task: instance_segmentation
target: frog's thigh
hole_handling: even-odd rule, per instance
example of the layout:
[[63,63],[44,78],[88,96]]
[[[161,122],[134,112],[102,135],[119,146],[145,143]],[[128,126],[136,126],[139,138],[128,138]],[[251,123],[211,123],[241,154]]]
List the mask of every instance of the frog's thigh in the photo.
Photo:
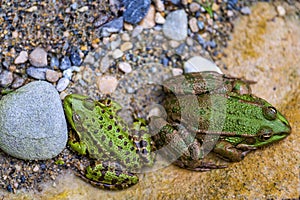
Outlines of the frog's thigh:
[[243,160],[243,159],[245,155],[242,150],[240,150],[236,148],[230,143],[226,141],[221,141],[217,143],[214,149],[214,152],[218,154],[220,156],[226,160],[226,159],[231,161],[236,162]]
[[93,166],[89,166],[87,167],[85,177],[83,177],[86,181],[97,187],[114,190],[123,189],[127,188],[137,183],[138,181],[138,176],[135,175],[126,171],[118,163],[110,162],[103,162],[101,163],[97,163]]

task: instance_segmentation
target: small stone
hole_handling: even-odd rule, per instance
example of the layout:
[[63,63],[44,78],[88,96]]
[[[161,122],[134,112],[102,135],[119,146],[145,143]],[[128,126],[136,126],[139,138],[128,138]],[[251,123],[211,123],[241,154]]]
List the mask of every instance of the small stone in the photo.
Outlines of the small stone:
[[197,3],[193,2],[189,5],[189,10],[194,13],[195,12],[199,11],[201,6]]
[[187,15],[184,10],[175,10],[177,11],[170,12],[166,18],[166,21],[163,26],[163,32],[165,36],[171,39],[180,41],[185,39],[187,36]]
[[80,8],[79,7],[78,12],[82,12],[80,13],[85,12],[89,10],[89,7],[88,6],[84,6]]
[[70,82],[71,81],[67,78],[64,77],[60,79],[59,80],[56,87],[57,91],[61,92],[61,91],[65,90],[68,86]]
[[46,71],[46,80],[53,83],[57,82],[61,75],[60,73],[53,70],[50,70],[50,69]]
[[12,84],[12,88],[15,89],[20,87],[25,83],[25,79],[17,76],[14,80]]
[[100,76],[102,77],[98,77],[97,81],[97,85],[99,89],[102,94],[110,94],[114,92],[118,84],[118,80],[115,77],[111,76]]
[[143,27],[138,25],[138,26],[135,27],[132,32],[132,37],[136,37],[137,36],[143,31]]
[[130,37],[128,33],[123,33],[121,37],[122,40],[125,41],[130,41]]
[[64,56],[61,61],[59,68],[62,70],[65,70],[71,67],[71,62],[68,56]]
[[72,51],[70,57],[71,63],[75,66],[80,66],[82,62],[82,60],[78,51]]
[[5,70],[3,70],[0,75],[0,86],[3,87],[7,87],[12,84],[13,80],[13,73],[9,71]]
[[179,68],[172,68],[172,72],[173,76],[176,76],[184,74],[183,73],[183,69]]
[[205,24],[201,21],[197,21],[197,25],[200,30],[204,30],[205,26]]
[[140,22],[146,15],[149,9],[151,4],[151,0],[126,0],[122,2],[125,6],[125,10],[123,14],[124,20],[125,21],[131,24],[136,24]]
[[158,24],[164,24],[165,23],[165,19],[158,11],[155,15],[155,22]]
[[111,50],[114,50],[119,47],[121,43],[121,39],[120,38],[116,39],[116,40],[111,42],[110,44],[111,48]]
[[251,12],[250,8],[246,6],[247,7],[244,7],[241,9],[241,13],[245,15],[250,15],[251,13]]
[[285,9],[283,8],[285,7],[283,7],[279,5],[278,7],[277,5],[277,11],[279,16],[284,16],[286,13]]
[[210,71],[215,71],[221,74],[223,74],[219,67],[216,66],[215,63],[211,62],[211,61],[200,56],[194,56],[184,63],[184,72],[187,73],[195,72]]
[[126,42],[122,44],[120,48],[120,50],[124,52],[133,48],[133,44],[130,42]]
[[111,35],[111,33],[120,32],[118,31],[122,30],[123,26],[123,17],[119,17],[121,18],[117,18],[105,24],[101,27],[101,35],[102,37],[106,37]]
[[231,10],[227,10],[227,16],[229,17],[233,17],[234,16],[234,12]]
[[116,59],[117,59],[123,56],[124,55],[123,51],[122,51],[119,49],[115,49],[112,54],[113,58]]
[[130,64],[126,62],[120,62],[118,68],[119,66],[119,69],[125,73],[130,73],[132,70],[132,68]]
[[37,6],[33,6],[31,7],[27,9],[26,8],[26,12],[30,12],[30,13],[38,10],[38,7]]
[[60,64],[59,61],[60,60],[56,57],[51,57],[50,63],[50,67],[53,69],[58,68]]
[[189,25],[192,32],[194,32],[194,33],[199,31],[199,28],[197,23],[197,19],[193,17],[193,19],[192,17],[189,21]]
[[14,64],[20,64],[25,63],[28,59],[28,55],[27,51],[21,51],[19,55],[18,55],[14,61]]
[[141,20],[140,24],[144,29],[149,29],[154,27],[155,25],[155,9],[153,5],[151,5],[146,15],[142,21]]
[[160,12],[161,12],[165,10],[164,2],[161,0],[153,0],[155,5],[156,10]]
[[65,148],[68,136],[67,126],[61,101],[58,93],[51,83],[43,81],[33,81],[13,92],[6,95],[0,100],[0,146],[3,151],[12,156],[26,160],[41,160],[50,159],[56,156]]
[[92,65],[95,63],[95,59],[92,52],[89,52],[86,56],[84,60],[84,63]]
[[47,52],[42,48],[38,47],[36,48],[31,52],[29,56],[29,60],[32,65],[36,67],[43,67],[47,66]]
[[108,54],[107,54],[101,59],[100,66],[100,70],[102,73],[106,72],[108,68],[109,68],[112,63],[112,60],[110,55]]
[[39,166],[37,165],[35,165],[34,169],[33,167],[33,172],[38,172],[39,170]]
[[128,31],[132,31],[133,29],[133,25],[128,23],[124,23],[124,29]]
[[45,80],[46,78],[46,71],[49,69],[45,68],[41,68],[29,67],[28,69],[27,67],[26,73],[33,78],[40,80]]
[[[74,70],[75,72],[79,72],[80,71],[80,67],[74,66],[70,67],[72,68],[68,68],[68,69],[63,71],[63,77],[68,78],[70,81],[72,78]],[[60,76],[61,78],[61,73]]]

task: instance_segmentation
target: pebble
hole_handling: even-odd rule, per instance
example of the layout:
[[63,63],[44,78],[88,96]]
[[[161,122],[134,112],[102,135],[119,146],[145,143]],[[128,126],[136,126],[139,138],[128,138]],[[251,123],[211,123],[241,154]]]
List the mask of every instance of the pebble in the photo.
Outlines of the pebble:
[[126,62],[120,62],[118,66],[120,70],[124,72],[125,73],[130,73],[132,70],[132,68],[130,64]]
[[70,57],[71,63],[75,66],[80,66],[82,62],[82,60],[78,51],[72,51]]
[[112,54],[113,58],[116,59],[117,59],[123,56],[124,55],[123,51],[122,51],[119,49],[115,49]]
[[99,89],[102,94],[110,94],[114,92],[118,84],[118,80],[115,77],[111,76],[100,76],[102,77],[98,77],[97,81],[97,85]]
[[285,8],[279,5],[277,7],[277,11],[279,16],[284,16],[286,13],[285,9],[283,9]]
[[164,24],[165,23],[165,19],[158,11],[155,15],[155,22],[158,24]]
[[21,87],[25,82],[25,79],[17,76],[14,80],[11,87],[14,89]]
[[123,17],[118,17],[120,18],[117,18],[107,23],[101,27],[101,35],[102,37],[106,37],[111,35],[111,33],[120,32],[118,31],[122,30],[123,26]]
[[84,63],[93,65],[95,63],[95,59],[93,55],[93,52],[89,52],[86,56],[84,60]]
[[151,5],[146,15],[140,23],[141,26],[145,29],[149,29],[154,27],[155,25],[155,9],[153,5]]
[[58,67],[62,70],[65,70],[71,67],[71,62],[68,56],[64,56],[61,60],[60,66]]
[[66,89],[70,82],[71,81],[67,78],[63,77],[64,78],[60,78],[56,86],[57,91],[61,92],[62,91]]
[[43,67],[47,66],[47,52],[42,48],[38,47],[36,48],[31,52],[29,56],[29,60],[32,65],[36,67]]
[[166,21],[163,26],[163,32],[165,35],[167,37],[171,39],[181,41],[181,40],[185,40],[187,36],[187,15],[184,10],[175,10],[177,11],[170,12],[166,18]]
[[130,42],[125,42],[121,45],[120,50],[124,52],[133,48],[133,44]]
[[143,27],[138,25],[138,26],[135,27],[132,32],[132,36],[133,38],[137,36],[143,31]]
[[46,75],[45,73],[46,77],[46,80],[53,83],[57,82],[61,75],[61,73],[54,71],[56,70],[52,70],[48,69],[50,70],[46,70]]
[[56,57],[51,57],[50,63],[50,67],[53,69],[58,68],[60,64],[59,59]]
[[3,87],[7,87],[12,84],[13,80],[13,73],[9,71],[5,70],[3,70],[0,74],[0,86]]
[[173,76],[177,76],[183,74],[183,69],[179,68],[172,68],[172,72]]
[[46,71],[49,69],[45,68],[42,68],[30,67],[26,69],[26,73],[33,78],[40,80],[45,80],[46,78]]
[[197,3],[193,2],[189,5],[189,10],[194,13],[195,12],[199,11],[201,6]]
[[121,43],[121,39],[119,38],[115,40],[110,43],[111,49],[112,50],[114,50],[119,47]]
[[130,37],[128,33],[123,33],[121,37],[122,40],[125,41],[130,41],[131,38]]
[[149,9],[151,4],[151,0],[123,0],[123,4],[125,5],[125,10],[123,14],[124,20],[125,21],[131,24],[136,24],[140,22],[146,15]]
[[194,32],[194,33],[199,31],[199,27],[197,22],[198,22],[196,18],[194,17],[190,19],[189,22],[189,26],[192,32]]
[[160,12],[164,11],[165,9],[164,2],[161,0],[153,0],[153,1],[155,5],[156,10]]
[[74,71],[79,72],[80,71],[80,67],[74,66],[70,67],[72,68],[68,68],[68,69],[63,71],[63,77],[68,78],[70,81],[72,79],[73,73]]
[[200,56],[195,56],[191,58],[184,63],[184,72],[187,73],[195,72],[208,71],[215,71],[221,74],[223,74],[219,67],[218,67],[211,61],[207,59]]
[[28,59],[28,55],[27,51],[21,51],[19,55],[18,55],[14,61],[14,64],[20,64],[25,63]]
[[241,13],[245,15],[250,15],[251,13],[251,12],[250,8],[246,6],[247,7],[244,7],[241,9]]
[[102,73],[106,72],[108,68],[109,68],[112,63],[112,59],[111,59],[109,54],[107,54],[101,59],[100,66],[100,70]]
[[65,148],[68,136],[67,131],[67,126],[60,98],[58,93],[51,83],[43,81],[34,81],[3,97],[0,102],[0,146],[3,151],[10,155],[21,159],[30,160],[42,160],[52,158],[56,156]]

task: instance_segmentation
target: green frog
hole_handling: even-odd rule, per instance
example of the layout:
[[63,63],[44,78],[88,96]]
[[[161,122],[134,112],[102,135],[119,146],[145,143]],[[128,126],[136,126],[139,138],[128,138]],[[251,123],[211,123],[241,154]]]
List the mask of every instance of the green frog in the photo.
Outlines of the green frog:
[[97,187],[112,190],[128,188],[138,182],[138,176],[134,173],[139,171],[143,166],[151,166],[153,163],[153,157],[151,153],[151,139],[144,121],[140,119],[136,120],[131,128],[115,113],[122,108],[118,103],[110,99],[106,99],[98,101],[93,100],[89,97],[77,94],[72,94],[65,97],[64,102],[64,108],[67,119],[72,129],[69,134],[68,144],[71,149],[81,155],[87,156],[91,164],[84,169],[78,169],[78,175],[86,181]]
[[203,171],[227,167],[226,165],[218,165],[212,162],[203,163],[203,159],[208,152],[212,151],[224,160],[236,162],[241,160],[251,151],[283,139],[291,133],[291,128],[286,118],[275,108],[265,100],[252,94],[250,86],[254,82],[228,76],[213,72],[197,72],[173,77],[163,83],[166,96],[163,105],[167,114],[167,118],[157,117],[151,117],[151,128],[157,130],[158,134],[154,135],[153,139],[158,149],[163,149],[168,159],[174,161],[175,164],[181,167],[197,171]]

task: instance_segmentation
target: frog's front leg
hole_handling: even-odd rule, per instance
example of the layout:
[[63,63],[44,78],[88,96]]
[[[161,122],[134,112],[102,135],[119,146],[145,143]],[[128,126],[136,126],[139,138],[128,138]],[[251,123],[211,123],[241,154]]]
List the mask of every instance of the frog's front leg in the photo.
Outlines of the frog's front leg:
[[247,153],[248,153],[253,149],[247,148],[249,149],[245,148],[242,149],[242,144],[241,146],[240,144],[241,148],[234,146],[229,142],[222,140],[224,141],[221,141],[217,142],[216,146],[215,146],[213,151],[225,160],[228,160],[234,162],[238,162],[242,160],[243,160]]
[[70,131],[69,135],[68,144],[72,150],[76,152],[81,155],[86,155],[87,151],[87,147],[85,143],[81,142],[79,142],[76,140],[74,135],[72,131]]
[[82,179],[96,187],[103,189],[116,190],[125,189],[131,186],[136,184],[138,181],[138,176],[135,175],[126,171],[121,165],[115,162],[104,162],[96,161],[96,162],[86,168],[86,172],[84,174],[81,170],[77,175],[81,177]]

